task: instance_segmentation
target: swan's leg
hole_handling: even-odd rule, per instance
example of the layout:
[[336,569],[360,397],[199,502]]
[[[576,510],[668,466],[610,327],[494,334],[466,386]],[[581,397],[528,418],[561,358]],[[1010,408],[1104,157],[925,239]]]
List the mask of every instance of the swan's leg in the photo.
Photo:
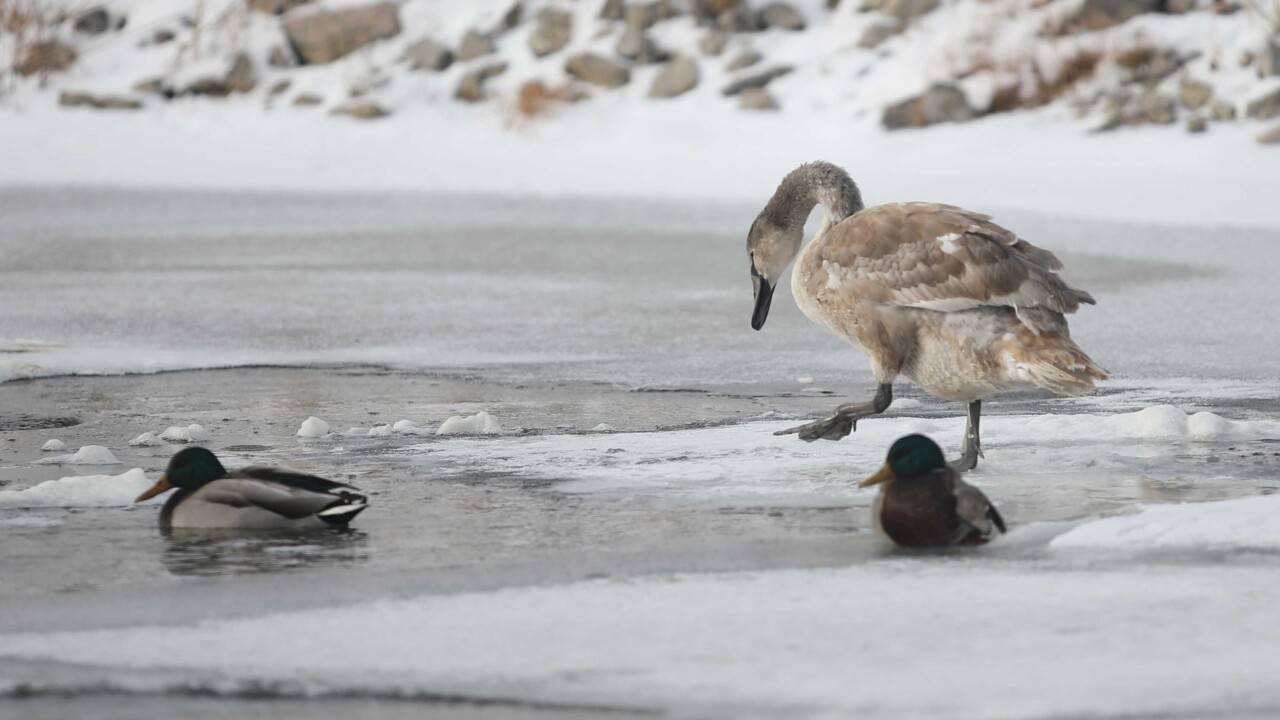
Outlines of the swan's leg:
[[820,439],[838,440],[848,435],[855,429],[857,420],[883,413],[892,402],[892,387],[890,383],[879,384],[873,400],[865,403],[850,403],[839,406],[832,417],[775,432],[775,435],[796,434],[803,440],[810,442]]
[[974,400],[968,404],[967,420],[962,455],[959,459],[950,464],[959,472],[965,472],[973,469],[977,466],[978,458],[984,456],[981,449],[979,428],[981,408],[981,400]]

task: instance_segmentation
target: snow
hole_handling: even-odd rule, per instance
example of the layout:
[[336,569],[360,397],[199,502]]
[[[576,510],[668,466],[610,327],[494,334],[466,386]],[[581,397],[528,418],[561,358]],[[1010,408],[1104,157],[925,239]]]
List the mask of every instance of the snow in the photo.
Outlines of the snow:
[[65,477],[55,480],[44,481],[32,487],[21,490],[0,491],[0,506],[19,507],[115,507],[132,505],[136,497],[153,485],[141,468],[134,468],[119,475],[93,475]]
[[165,429],[159,436],[160,440],[179,443],[205,442],[211,439],[211,434],[202,426],[198,424],[191,424],[187,426],[171,426]]
[[1052,547],[1059,550],[1086,549],[1101,549],[1121,551],[1158,550],[1280,550],[1280,494],[1214,502],[1144,507],[1136,514],[1085,522],[1052,540]]
[[303,684],[313,692],[360,688],[387,691],[467,692],[547,701],[613,703],[634,707],[703,707],[696,715],[740,715],[745,706],[762,715],[821,717],[1026,717],[1111,715],[1214,715],[1280,704],[1272,666],[1280,625],[1273,622],[1275,577],[1271,568],[1223,566],[1192,574],[1175,565],[1120,573],[1085,569],[1037,572],[959,554],[950,559],[899,557],[843,568],[707,575],[671,575],[424,597],[194,624],[0,636],[3,655],[149,672],[158,656],[174,666],[270,686],[277,680]]
[[606,423],[599,423],[591,429],[593,433],[594,432],[613,432],[616,430],[613,426]]
[[159,446],[165,443],[155,432],[150,431],[146,431],[129,441],[129,446],[144,447]]
[[365,428],[353,426],[347,429],[343,434],[345,437],[364,436],[368,434],[370,428]]
[[47,441],[42,445],[41,450],[43,452],[61,452],[67,449],[66,445],[62,440],[54,438]]
[[312,416],[306,419],[301,425],[296,433],[296,437],[309,438],[318,438],[327,435],[330,431],[330,426],[325,420]]
[[50,457],[36,462],[38,464],[101,465],[119,464],[120,462],[108,448],[96,445],[86,445],[78,449],[75,453]]
[[414,435],[428,435],[433,434],[429,429],[421,427],[414,422],[406,419],[403,419],[396,422],[392,425],[392,431],[397,434]]
[[471,416],[452,416],[442,423],[436,431],[436,435],[487,434],[500,434],[502,430],[500,423],[487,412],[483,411]]
[[365,434],[369,437],[387,437],[393,434],[393,430],[391,424],[378,424],[369,429]]

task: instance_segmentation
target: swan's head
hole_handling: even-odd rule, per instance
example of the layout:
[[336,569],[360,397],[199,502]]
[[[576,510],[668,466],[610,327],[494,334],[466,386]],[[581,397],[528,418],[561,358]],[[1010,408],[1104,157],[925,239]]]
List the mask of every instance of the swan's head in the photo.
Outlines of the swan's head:
[[761,330],[767,318],[773,292],[789,264],[797,253],[802,240],[803,227],[789,229],[774,222],[766,213],[762,212],[752,224],[748,234],[747,247],[750,261],[755,303],[751,324],[753,329]]

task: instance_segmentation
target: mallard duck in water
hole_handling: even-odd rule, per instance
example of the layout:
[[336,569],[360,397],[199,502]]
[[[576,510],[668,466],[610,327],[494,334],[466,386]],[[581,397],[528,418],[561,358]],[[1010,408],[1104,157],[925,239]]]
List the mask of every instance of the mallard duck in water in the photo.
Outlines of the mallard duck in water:
[[915,434],[898,439],[890,448],[885,465],[877,472],[860,483],[862,487],[881,486],[873,507],[873,519],[876,529],[898,545],[912,547],[940,547],[986,543],[996,532],[1006,533],[1006,526],[1000,514],[980,490],[964,481],[957,470],[947,463],[939,446],[926,436]]
[[158,523],[162,529],[183,528],[304,529],[310,527],[344,527],[367,507],[367,498],[354,487],[315,476],[270,467],[248,467],[228,472],[211,450],[200,447],[182,449],[172,457],[164,474],[153,486],[139,496],[135,502],[141,502],[174,488],[178,490],[164,503]]

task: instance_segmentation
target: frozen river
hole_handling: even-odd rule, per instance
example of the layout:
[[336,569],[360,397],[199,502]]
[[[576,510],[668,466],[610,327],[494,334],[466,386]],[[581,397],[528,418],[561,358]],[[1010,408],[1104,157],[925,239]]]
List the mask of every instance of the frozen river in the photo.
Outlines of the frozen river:
[[[854,487],[901,433],[924,430],[954,453],[961,437],[960,408],[926,398],[905,383],[893,408],[840,443],[806,444],[770,433],[872,388],[864,357],[805,321],[782,293],[764,332],[753,334],[744,236],[755,206],[458,197],[6,190],[0,199],[0,567],[0,717],[419,717],[426,703],[437,717],[604,715],[944,717],[1270,717],[1280,712],[1272,668],[1280,652],[1280,497],[1261,497],[1280,489],[1280,337],[1267,313],[1279,305],[1280,230],[1123,225],[1004,211],[996,219],[1064,258],[1067,278],[1099,299],[1072,319],[1073,337],[1115,376],[1097,396],[1067,400],[1025,395],[987,404],[986,461],[972,477],[1010,519],[1012,534],[977,552],[895,553],[870,533],[871,492]],[[161,470],[175,446],[129,447],[136,434],[199,423],[228,464],[288,464],[355,483],[374,498],[351,532],[298,536],[160,535],[153,507],[121,506],[131,492],[120,477],[23,494],[41,481]],[[344,436],[341,431],[409,419],[424,428],[485,409],[505,430],[494,437]],[[40,445],[55,436],[70,446],[107,445],[122,463],[106,467],[48,464]],[[304,441],[293,434],[309,415],[326,419],[339,434]]]

